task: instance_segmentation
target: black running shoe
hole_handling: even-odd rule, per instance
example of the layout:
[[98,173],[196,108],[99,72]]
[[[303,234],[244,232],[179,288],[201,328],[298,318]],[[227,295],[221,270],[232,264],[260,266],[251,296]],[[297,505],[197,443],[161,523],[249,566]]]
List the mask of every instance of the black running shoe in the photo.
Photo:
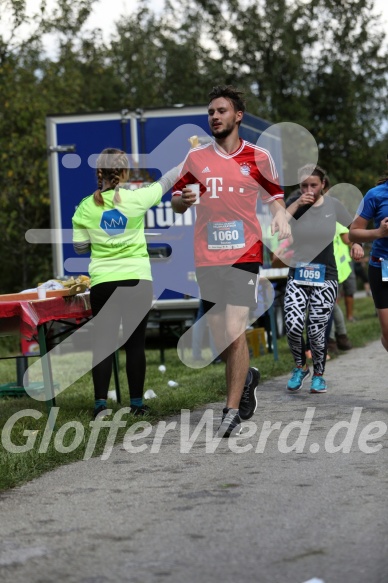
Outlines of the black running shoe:
[[98,407],[94,409],[93,416],[94,420],[95,418],[96,420],[97,416],[101,419],[110,414],[110,413],[105,412],[107,411],[107,406],[105,405],[99,405]]
[[149,406],[145,405],[139,406],[131,405],[130,408],[130,413],[134,415],[135,416],[145,416],[150,414],[151,410]]
[[246,420],[250,419],[253,415],[257,407],[256,390],[258,386],[260,379],[260,373],[256,367],[250,367],[248,373],[245,386],[244,387],[239,406],[239,414],[242,420]]
[[241,430],[241,420],[237,409],[228,408],[224,408],[223,412],[221,425],[217,431],[217,437],[223,437],[228,438],[230,435],[234,436],[240,434]]

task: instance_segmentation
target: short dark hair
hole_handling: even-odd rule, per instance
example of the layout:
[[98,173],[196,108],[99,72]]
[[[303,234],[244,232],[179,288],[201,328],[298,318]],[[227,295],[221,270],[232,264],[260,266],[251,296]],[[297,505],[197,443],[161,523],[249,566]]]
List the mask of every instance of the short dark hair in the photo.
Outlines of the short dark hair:
[[209,95],[209,103],[215,99],[222,97],[229,100],[232,104],[235,111],[240,111],[245,112],[246,107],[245,102],[243,98],[244,93],[241,91],[230,85],[221,85],[213,87]]

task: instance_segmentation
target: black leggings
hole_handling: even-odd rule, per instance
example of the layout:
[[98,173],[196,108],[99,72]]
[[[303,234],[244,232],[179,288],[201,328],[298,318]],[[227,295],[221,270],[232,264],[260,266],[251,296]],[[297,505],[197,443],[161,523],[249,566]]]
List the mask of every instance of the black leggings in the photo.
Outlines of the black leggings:
[[[122,344],[126,353],[126,371],[130,396],[132,398],[142,398],[146,369],[145,346],[145,336],[149,311],[152,303],[152,282],[147,280],[123,280],[98,284],[91,288],[90,297],[93,320],[92,342],[93,348],[93,365],[92,374],[94,386],[95,399],[106,399],[109,387],[112,372],[114,353]],[[123,332],[123,342],[119,342],[119,332],[121,321]]]

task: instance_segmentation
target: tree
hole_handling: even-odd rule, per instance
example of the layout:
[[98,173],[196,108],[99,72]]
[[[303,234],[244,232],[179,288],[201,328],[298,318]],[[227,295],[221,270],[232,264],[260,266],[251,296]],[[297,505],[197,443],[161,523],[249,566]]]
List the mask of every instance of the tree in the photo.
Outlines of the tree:
[[[378,17],[373,15],[373,0],[318,0],[287,2],[283,0],[249,0],[243,3],[238,0],[225,0],[221,3],[214,0],[196,0],[196,7],[187,1],[184,9],[188,19],[195,10],[200,10],[203,23],[203,37],[211,38],[217,58],[227,71],[223,81],[245,88],[249,111],[274,122],[290,121],[302,125],[312,133],[320,147],[320,162],[326,166],[335,180],[352,182],[363,191],[369,186],[371,175],[375,174],[369,154],[371,149],[382,141],[381,130],[387,117],[388,52],[383,43],[385,32],[378,24]],[[381,167],[380,159],[374,168]]]
[[383,48],[385,33],[379,26],[377,16],[373,15],[373,2],[369,0],[343,0],[340,4],[327,0],[317,0],[311,3],[311,15],[313,22],[319,18],[320,25],[326,33],[320,41],[320,50],[315,57],[311,55],[315,70],[311,72],[312,85],[308,97],[309,105],[313,114],[310,129],[320,145],[322,162],[337,181],[353,183],[365,192],[373,183],[372,177],[379,173],[382,165],[382,159],[371,159],[370,152],[381,140],[381,130],[388,113],[388,87],[387,83],[388,63],[388,50]]
[[[42,97],[36,89],[39,82],[36,73],[42,44],[34,32],[26,48],[1,41],[0,68],[0,109],[3,113],[0,119],[0,154],[1,158],[0,175],[0,201],[2,209],[0,216],[0,226],[2,233],[2,245],[1,292],[17,291],[33,285],[34,276],[39,277],[45,270],[47,261],[29,245],[25,242],[25,233],[28,228],[48,226],[48,200],[44,140],[44,126],[39,120]],[[18,23],[19,14],[16,19],[15,28]]]
[[[50,217],[45,127],[45,115],[51,111],[74,111],[81,99],[83,86],[87,85],[87,79],[80,83],[82,66],[78,58],[69,59],[68,45],[64,43],[61,57],[58,62],[52,63],[43,52],[42,35],[53,30],[55,22],[44,17],[44,2],[41,3],[42,11],[32,19],[34,27],[27,40],[23,43],[17,39],[17,31],[26,17],[24,3],[14,0],[9,3],[11,24],[7,30],[7,37],[0,38],[0,109],[3,113],[0,118],[0,201],[1,205],[0,226],[2,233],[2,256],[0,292],[5,293],[36,286],[38,282],[53,276],[52,271],[51,250],[49,246],[38,247],[27,244],[25,234],[28,229],[50,227]],[[78,3],[71,2],[73,19],[68,18],[67,28],[60,13],[56,12],[57,25],[74,33],[78,25],[86,21],[86,8],[92,4],[82,0]],[[59,4],[65,14],[70,2],[62,0]]]
[[150,11],[146,2],[140,4],[139,10],[129,17],[120,21],[117,25],[117,30],[112,40],[109,54],[109,64],[122,81],[121,104],[131,109],[150,107],[171,106],[177,104],[199,104],[206,103],[207,95],[214,78],[215,66],[208,49],[204,48],[199,41],[202,23],[198,14],[179,23],[179,29],[177,29],[173,6],[167,5],[163,17],[158,18]]

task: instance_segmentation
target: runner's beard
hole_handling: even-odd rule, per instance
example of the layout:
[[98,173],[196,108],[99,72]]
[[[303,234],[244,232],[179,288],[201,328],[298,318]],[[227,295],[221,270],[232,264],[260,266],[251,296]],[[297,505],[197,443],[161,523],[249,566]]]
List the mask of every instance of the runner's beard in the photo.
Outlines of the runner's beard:
[[214,137],[218,139],[223,139],[227,137],[232,133],[233,129],[233,127],[228,127],[230,128],[225,128],[225,129],[219,132],[214,132],[212,129],[211,132],[213,136]]

